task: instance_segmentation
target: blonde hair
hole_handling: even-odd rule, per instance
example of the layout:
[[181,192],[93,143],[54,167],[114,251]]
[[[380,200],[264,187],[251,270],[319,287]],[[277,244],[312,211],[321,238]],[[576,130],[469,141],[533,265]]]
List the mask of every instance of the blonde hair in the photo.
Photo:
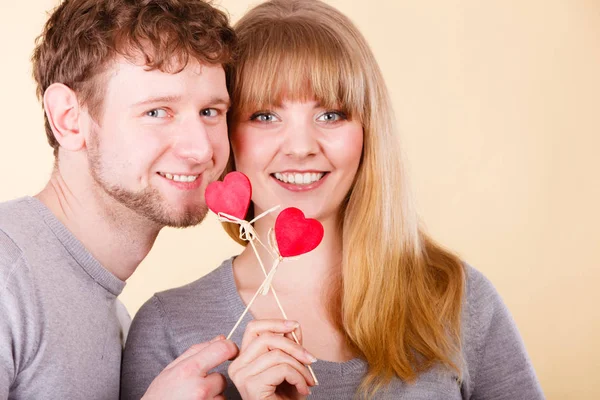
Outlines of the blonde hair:
[[[325,107],[338,107],[362,123],[364,132],[363,154],[354,185],[341,208],[343,240],[342,275],[331,292],[330,312],[332,320],[345,335],[350,346],[368,362],[369,369],[360,389],[367,397],[395,377],[410,382],[437,363],[444,365],[460,374],[460,321],[464,284],[464,269],[460,259],[433,242],[420,227],[401,160],[401,152],[390,100],[381,72],[365,39],[347,17],[319,0],[270,0],[250,10],[235,26],[239,44],[237,62],[228,72],[228,82],[234,106],[230,117],[234,126],[238,113],[280,103],[284,98],[291,101],[315,99]],[[239,241],[236,227],[224,226],[231,237]]]

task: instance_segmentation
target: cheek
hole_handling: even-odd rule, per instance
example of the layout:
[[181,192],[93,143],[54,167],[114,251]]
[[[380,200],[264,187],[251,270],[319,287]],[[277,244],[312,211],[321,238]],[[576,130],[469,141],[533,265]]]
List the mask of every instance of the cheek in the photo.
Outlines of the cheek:
[[116,123],[115,124],[102,126],[103,136],[101,139],[101,144],[102,152],[112,158],[116,161],[120,159],[119,163],[136,164],[139,160],[144,158],[156,144],[151,134],[143,136],[135,126],[130,124]]
[[123,175],[133,176],[137,180],[146,180],[149,172],[152,172],[156,162],[165,151],[169,144],[165,142],[164,138],[170,136],[163,133],[155,132],[149,129],[144,130],[136,129],[133,127],[127,130],[121,129],[122,134],[118,135],[113,142],[110,152],[112,159],[111,164],[116,168],[123,171]]
[[164,152],[165,145],[156,137],[152,135],[145,135],[142,137],[131,135],[130,140],[123,144],[121,155],[123,162],[129,164],[131,168],[139,174],[144,173],[147,169],[152,167],[155,161],[162,152]]
[[224,127],[220,127],[213,132],[211,136],[214,155],[215,160],[217,165],[225,165],[229,156],[229,140],[226,125]]
[[359,165],[363,150],[363,132],[362,127],[358,126],[344,133],[343,137],[340,137],[336,144],[336,149],[331,153],[335,160],[335,162],[339,168],[356,171]]
[[349,141],[348,139],[348,153],[351,160],[350,162],[356,166],[356,169],[360,162],[362,156],[364,143],[364,132],[361,126],[355,133]]
[[266,135],[253,135],[248,132],[238,131],[231,135],[231,142],[232,150],[237,170],[246,173],[251,173],[252,169],[264,167],[265,160],[270,160],[276,147],[274,141],[267,138]]

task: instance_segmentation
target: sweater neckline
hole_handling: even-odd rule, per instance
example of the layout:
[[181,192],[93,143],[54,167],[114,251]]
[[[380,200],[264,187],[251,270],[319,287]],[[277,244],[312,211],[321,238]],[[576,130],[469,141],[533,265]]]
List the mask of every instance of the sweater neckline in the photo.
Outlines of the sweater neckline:
[[116,297],[120,295],[124,288],[126,283],[117,277],[101,265],[100,263],[84,246],[56,217],[39,199],[29,196],[25,198],[28,205],[36,211],[42,218],[44,222],[62,244],[67,251],[84,271],[95,281],[101,286]]
[[[238,320],[239,316],[244,312],[246,305],[240,295],[236,285],[233,270],[233,263],[235,256],[225,260],[221,266],[221,279],[218,280],[222,283],[223,293],[228,302],[229,308],[232,312],[231,316],[234,324]],[[341,375],[350,374],[366,374],[368,367],[366,361],[360,358],[354,358],[344,362],[338,362],[323,360],[320,359],[312,365],[313,369],[329,373],[337,373]],[[251,321],[255,319],[250,309],[242,320],[240,326],[232,336],[232,340],[239,344],[243,336],[243,331],[240,327],[245,326]]]

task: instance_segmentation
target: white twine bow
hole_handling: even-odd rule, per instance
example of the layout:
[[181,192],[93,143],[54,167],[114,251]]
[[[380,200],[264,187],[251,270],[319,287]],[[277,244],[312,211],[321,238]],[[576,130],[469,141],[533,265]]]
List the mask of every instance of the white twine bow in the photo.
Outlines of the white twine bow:
[[[235,223],[239,225],[239,238],[244,241],[247,241],[254,246],[253,242],[256,240],[273,256],[269,248],[266,247],[260,240],[258,235],[254,229],[253,224],[260,219],[272,212],[280,208],[280,206],[278,205],[267,210],[254,218],[250,221],[247,221],[228,214],[220,211],[217,215],[219,221],[224,222]],[[264,271],[264,265],[263,268]]]

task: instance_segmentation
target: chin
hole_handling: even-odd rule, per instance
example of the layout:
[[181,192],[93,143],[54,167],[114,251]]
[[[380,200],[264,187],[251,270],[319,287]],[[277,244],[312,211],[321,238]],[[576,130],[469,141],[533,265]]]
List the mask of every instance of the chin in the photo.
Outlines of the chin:
[[138,213],[144,216],[158,225],[171,227],[182,228],[189,227],[197,225],[203,221],[207,215],[208,209],[204,203],[190,204],[174,204],[163,201],[152,203],[145,203],[144,206],[137,209]]
[[285,208],[290,207],[294,207],[300,209],[304,214],[306,218],[316,219],[322,222],[336,215],[336,213],[339,207],[333,209],[325,205],[321,206],[317,205],[313,202],[291,202],[286,204],[282,204],[280,211]]
[[208,210],[206,206],[200,206],[196,207],[189,207],[185,210],[181,212],[167,216],[163,221],[163,225],[171,227],[180,228],[184,228],[194,226],[200,224],[205,218],[207,214]]

